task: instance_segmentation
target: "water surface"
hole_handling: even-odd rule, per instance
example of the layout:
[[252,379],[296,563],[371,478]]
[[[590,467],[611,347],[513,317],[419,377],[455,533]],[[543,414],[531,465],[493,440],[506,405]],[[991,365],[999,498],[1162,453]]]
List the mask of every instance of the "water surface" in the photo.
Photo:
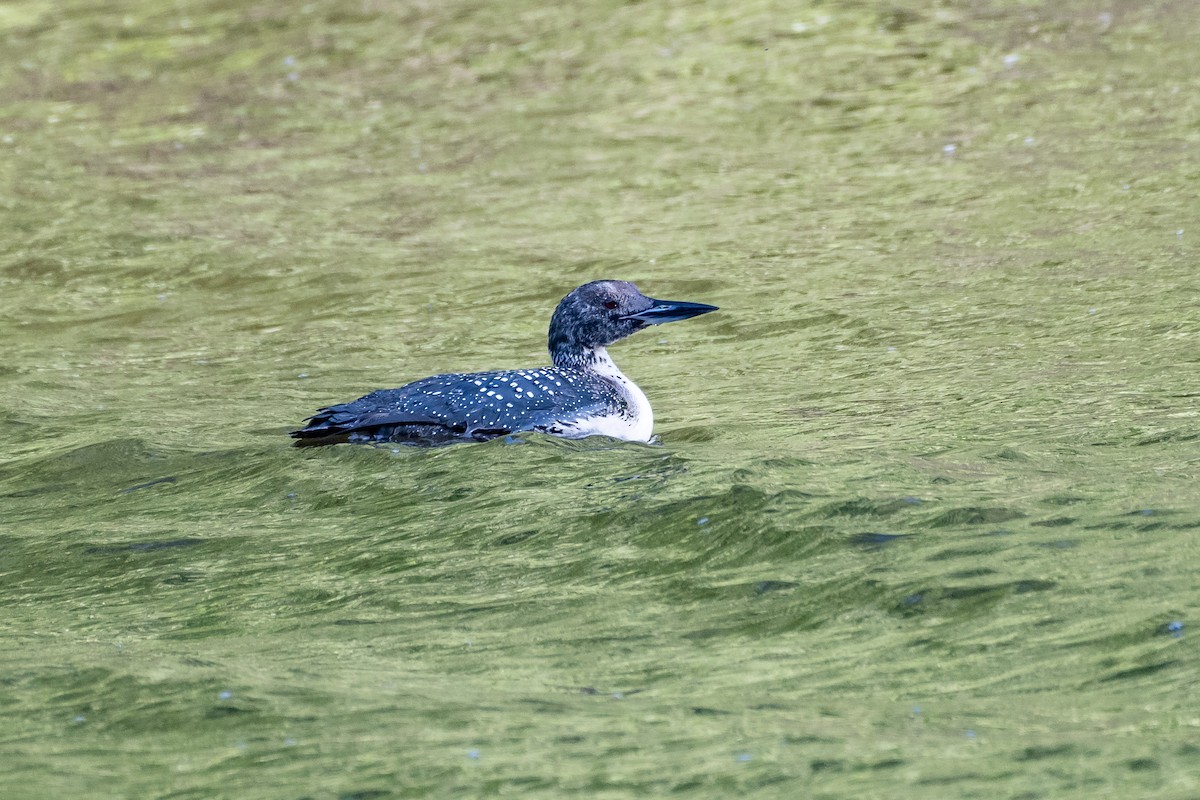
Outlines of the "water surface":
[[[1196,796],[1200,727],[1194,701],[1198,472],[1196,219],[1200,219],[1199,19],[1185,3],[600,3],[560,8],[524,2],[121,3],[9,2],[0,15],[0,331],[3,341],[0,468],[0,783],[5,797],[729,797],[997,797]],[[573,286],[601,276],[634,280],[649,294],[719,304],[720,313],[638,335],[612,351],[656,407],[658,445],[536,437],[430,450],[348,447],[296,450],[282,434],[318,406],[437,372],[540,365],[552,305]]]

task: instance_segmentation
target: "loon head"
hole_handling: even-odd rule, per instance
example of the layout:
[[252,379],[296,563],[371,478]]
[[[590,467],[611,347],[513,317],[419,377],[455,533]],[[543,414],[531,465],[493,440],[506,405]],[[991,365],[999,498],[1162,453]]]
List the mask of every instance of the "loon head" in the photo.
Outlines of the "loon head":
[[596,350],[607,346],[647,326],[686,319],[716,310],[715,306],[691,302],[660,300],[645,297],[631,281],[599,280],[578,287],[565,296],[554,311],[549,330],[549,351],[556,366],[568,366],[588,361]]

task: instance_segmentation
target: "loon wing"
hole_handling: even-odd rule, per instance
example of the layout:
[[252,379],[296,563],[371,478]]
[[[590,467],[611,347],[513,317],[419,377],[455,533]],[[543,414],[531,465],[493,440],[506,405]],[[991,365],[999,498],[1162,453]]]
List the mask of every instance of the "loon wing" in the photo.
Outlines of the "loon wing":
[[520,431],[551,430],[580,417],[610,411],[612,403],[583,377],[555,369],[535,369],[431,376],[396,389],[375,391],[351,402],[322,408],[309,418],[307,427],[290,433],[303,444],[323,444],[344,441],[410,441],[434,443],[468,439],[479,440]]

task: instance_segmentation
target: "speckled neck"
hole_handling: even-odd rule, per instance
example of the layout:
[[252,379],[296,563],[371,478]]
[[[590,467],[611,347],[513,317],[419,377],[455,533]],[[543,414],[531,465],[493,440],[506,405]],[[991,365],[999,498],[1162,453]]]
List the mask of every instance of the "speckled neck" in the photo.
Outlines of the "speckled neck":
[[573,344],[569,346],[564,345],[551,349],[550,353],[553,365],[560,368],[583,370],[594,370],[600,362],[612,362],[604,348],[590,348]]

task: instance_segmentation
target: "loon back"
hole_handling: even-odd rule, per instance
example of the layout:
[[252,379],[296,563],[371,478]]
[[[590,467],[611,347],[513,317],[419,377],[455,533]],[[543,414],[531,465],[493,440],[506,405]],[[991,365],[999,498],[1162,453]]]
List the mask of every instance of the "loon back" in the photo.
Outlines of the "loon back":
[[533,369],[435,375],[395,389],[375,391],[356,400],[318,410],[304,428],[291,432],[298,446],[350,443],[393,442],[431,445],[457,441],[482,441],[515,432],[534,431],[572,438],[598,434],[645,442],[652,437],[653,415],[646,395],[613,364],[605,346],[649,325],[679,320],[716,310],[712,305],[654,300],[641,294],[633,284],[619,281],[595,281],[570,292],[555,310],[548,335],[553,366]]
[[351,402],[320,409],[303,429],[292,433],[302,444],[323,444],[341,442],[409,442],[417,444],[437,444],[459,440],[482,441],[518,431],[539,431],[556,435],[569,435],[581,419],[619,415],[629,416],[636,411],[614,387],[589,371],[549,367],[540,369],[439,375],[417,381],[397,389],[379,390]]

